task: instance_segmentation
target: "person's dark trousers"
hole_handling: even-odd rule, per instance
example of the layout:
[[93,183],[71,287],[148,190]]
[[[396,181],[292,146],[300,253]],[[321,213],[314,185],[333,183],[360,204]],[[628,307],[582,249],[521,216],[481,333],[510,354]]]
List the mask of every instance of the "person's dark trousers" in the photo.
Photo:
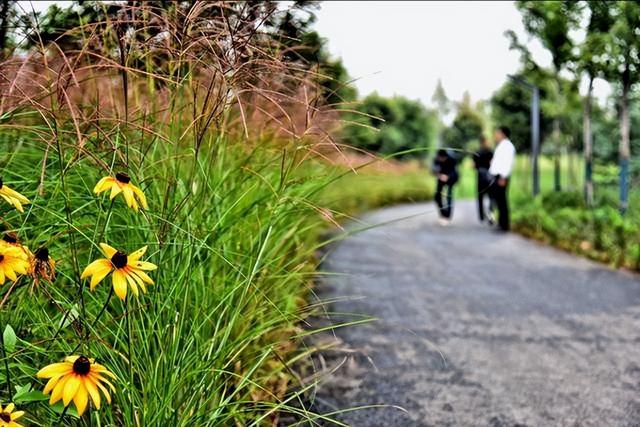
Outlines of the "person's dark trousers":
[[497,208],[499,213],[498,223],[501,230],[508,231],[510,227],[509,214],[508,201],[507,197],[508,191],[508,180],[506,186],[500,186],[498,183],[498,178],[496,177],[494,182],[492,186],[492,195]]
[[485,217],[485,198],[491,198],[490,192],[491,190],[491,183],[492,181],[487,174],[486,170],[482,171],[478,171],[477,176],[477,193],[478,213],[480,221],[484,221]]
[[[453,185],[451,185],[447,182],[445,182],[438,180],[437,183],[437,187],[435,196],[435,200],[440,212],[440,215],[445,218],[450,218],[452,213],[453,207],[453,196],[452,198]],[[446,190],[446,194],[443,198],[443,194]]]

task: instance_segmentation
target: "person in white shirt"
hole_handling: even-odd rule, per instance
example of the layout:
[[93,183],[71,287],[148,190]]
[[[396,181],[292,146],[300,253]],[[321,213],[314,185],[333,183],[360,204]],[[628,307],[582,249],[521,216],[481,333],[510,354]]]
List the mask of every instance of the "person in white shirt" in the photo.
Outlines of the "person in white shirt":
[[509,220],[508,193],[508,183],[512,172],[516,151],[513,143],[509,140],[510,134],[509,128],[505,126],[500,126],[494,132],[494,137],[497,145],[489,168],[489,175],[493,177],[492,191],[491,192],[499,214],[498,223],[501,230],[508,231],[510,226]]

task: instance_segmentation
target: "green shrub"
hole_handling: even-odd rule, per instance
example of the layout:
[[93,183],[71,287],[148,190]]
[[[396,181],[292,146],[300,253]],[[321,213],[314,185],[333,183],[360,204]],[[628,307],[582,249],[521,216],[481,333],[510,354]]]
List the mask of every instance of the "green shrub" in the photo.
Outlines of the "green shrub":
[[[599,261],[612,263],[619,267],[627,267],[640,270],[640,217],[633,207],[624,217],[614,205],[606,205],[590,210],[585,207],[580,192],[560,192],[545,194],[534,199],[515,199],[516,206],[513,218],[514,229],[523,234],[568,250],[586,255]],[[603,192],[602,201],[611,196],[609,192]],[[634,194],[632,200],[638,195]]]

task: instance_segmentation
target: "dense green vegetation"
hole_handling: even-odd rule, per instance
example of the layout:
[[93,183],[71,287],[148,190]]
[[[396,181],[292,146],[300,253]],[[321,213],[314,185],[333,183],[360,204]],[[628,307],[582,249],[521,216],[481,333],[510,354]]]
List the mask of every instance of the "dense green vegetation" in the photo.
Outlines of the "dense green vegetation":
[[583,195],[579,192],[549,192],[534,199],[520,197],[515,199],[514,216],[513,221],[515,230],[525,235],[578,254],[619,267],[624,267],[640,271],[640,209],[640,194],[632,192],[630,208],[624,217],[617,208],[615,193],[604,193],[595,201],[599,207],[588,209],[584,203]]
[[419,101],[415,101],[399,96],[387,98],[374,93],[365,98],[355,106],[355,111],[345,116],[347,121],[342,130],[342,138],[351,146],[383,155],[394,155],[398,158],[407,158],[414,157],[423,158],[427,156],[429,149],[433,147],[437,130],[437,119],[435,115],[424,107]]

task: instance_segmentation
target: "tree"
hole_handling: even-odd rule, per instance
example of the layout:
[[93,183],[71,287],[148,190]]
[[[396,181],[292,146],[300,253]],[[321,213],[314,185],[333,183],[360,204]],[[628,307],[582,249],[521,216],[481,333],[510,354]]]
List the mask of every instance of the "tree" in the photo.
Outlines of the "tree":
[[446,115],[448,115],[451,110],[451,102],[447,96],[442,83],[441,79],[438,79],[437,85],[431,100],[436,106],[436,110],[438,117],[438,141],[437,145],[442,146],[443,133],[444,125],[444,119]]
[[593,96],[593,88],[594,78],[605,76],[607,64],[603,59],[607,49],[607,41],[609,32],[613,23],[609,5],[604,2],[591,0],[586,3],[590,13],[589,22],[585,39],[581,46],[578,67],[578,71],[586,74],[588,81],[587,94],[584,101],[583,128],[583,151],[585,167],[584,193],[586,205],[590,207],[593,203],[594,192],[593,183],[593,128],[592,124]]
[[365,98],[356,108],[359,114],[351,115],[349,123],[343,128],[343,137],[348,144],[368,151],[385,155],[391,155],[411,150],[416,150],[409,153],[398,154],[400,158],[425,157],[425,151],[432,147],[437,130],[437,118],[435,113],[426,109],[422,103],[399,96],[387,98],[374,93]]
[[470,142],[478,142],[483,133],[484,124],[480,113],[476,110],[472,104],[469,93],[465,92],[463,99],[458,105],[456,116],[451,126],[445,129],[443,135],[443,141],[444,147],[465,151],[469,149]]
[[609,34],[609,38],[611,50],[610,61],[610,74],[616,78],[620,85],[620,132],[619,155],[620,177],[620,209],[623,213],[628,208],[629,174],[629,164],[631,152],[630,141],[630,99],[632,86],[640,80],[640,36],[638,32],[640,27],[640,5],[634,2],[619,1],[611,5],[611,12],[614,23]]
[[[560,72],[574,60],[573,50],[574,46],[569,34],[571,29],[576,28],[579,24],[582,5],[577,2],[552,1],[548,2],[528,1],[522,1],[515,4],[522,14],[523,25],[528,34],[538,39],[545,48],[551,53],[552,59],[553,73],[556,79],[555,99],[548,109],[555,109],[553,127],[553,139],[555,147],[554,164],[554,188],[557,192],[561,189],[560,176],[560,169],[561,117],[564,102],[562,98],[562,86],[560,80]],[[512,42],[512,46],[524,48],[522,44],[516,44]],[[511,37],[515,38],[515,34],[511,31]]]
[[[507,81],[494,93],[490,99],[492,121],[497,125],[504,125],[510,128],[512,134],[511,139],[518,152],[527,153],[531,151],[531,125],[530,121],[531,113],[531,95],[529,90],[521,85]],[[540,136],[542,142],[549,136],[552,121],[543,109],[540,119]],[[541,96],[543,99],[546,94],[544,86],[533,76],[526,76],[522,74],[517,75],[524,80],[530,80],[541,86]]]

